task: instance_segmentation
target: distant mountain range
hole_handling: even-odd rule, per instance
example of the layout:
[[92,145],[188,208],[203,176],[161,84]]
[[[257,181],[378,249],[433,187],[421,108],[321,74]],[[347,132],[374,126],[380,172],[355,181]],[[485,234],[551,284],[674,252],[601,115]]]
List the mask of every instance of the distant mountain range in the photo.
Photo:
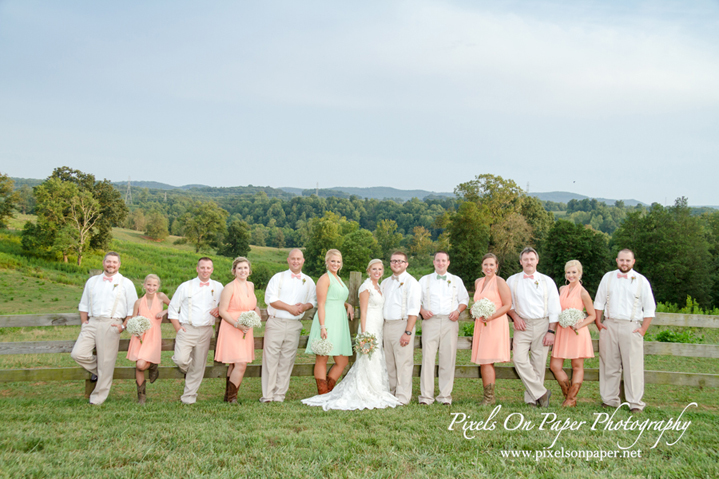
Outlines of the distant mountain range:
[[[353,195],[363,198],[376,199],[380,200],[387,199],[405,201],[415,198],[422,200],[432,198],[441,199],[455,197],[453,192],[436,192],[424,190],[403,190],[390,187],[368,187],[364,188],[348,187],[336,187],[318,190],[289,187],[274,188],[249,185],[233,187],[213,187],[205,185],[195,184],[176,186],[153,181],[131,181],[132,187],[165,190],[197,190],[202,193],[217,194],[222,196],[238,194],[254,194],[261,191],[266,193],[270,197],[276,197],[287,198],[293,196],[309,196],[317,191],[321,197],[328,197],[333,196],[347,198]],[[555,192],[533,192],[528,194],[544,201],[552,201],[558,203],[568,203],[571,199],[582,200],[592,197],[569,192],[553,191]],[[13,178],[16,188],[25,185],[33,186],[40,184],[43,180],[20,178]],[[625,206],[647,205],[646,203],[633,199],[623,199]],[[617,200],[604,198],[595,198],[601,202],[613,206]],[[119,188],[125,188],[127,184],[126,180],[112,183]],[[706,207],[719,209],[718,205]]]

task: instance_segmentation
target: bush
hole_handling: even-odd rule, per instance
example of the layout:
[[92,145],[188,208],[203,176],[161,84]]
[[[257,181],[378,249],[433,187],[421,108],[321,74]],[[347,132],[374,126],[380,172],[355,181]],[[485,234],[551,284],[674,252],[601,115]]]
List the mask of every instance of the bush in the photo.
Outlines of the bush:
[[703,309],[696,300],[689,296],[687,296],[686,305],[680,308],[676,303],[657,303],[657,312],[667,313],[686,314],[709,315],[719,315],[719,308],[715,307],[711,309]]
[[655,335],[647,336],[646,340],[651,341],[677,343],[690,343],[694,344],[703,342],[705,336],[703,335],[697,337],[692,331],[686,330],[682,332],[679,332],[671,330],[664,330]]

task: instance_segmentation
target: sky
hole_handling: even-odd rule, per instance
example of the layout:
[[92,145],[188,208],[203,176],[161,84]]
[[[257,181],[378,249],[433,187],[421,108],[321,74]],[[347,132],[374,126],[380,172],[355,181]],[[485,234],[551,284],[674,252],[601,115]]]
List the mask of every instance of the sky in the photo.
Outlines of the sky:
[[311,1],[124,2],[0,0],[0,171],[13,177],[46,178],[55,167],[67,166],[114,181],[156,181],[174,185],[259,186],[313,188],[386,186],[444,192],[483,173],[501,176],[532,192],[568,191],[589,196],[673,204],[675,197],[687,196],[691,205],[719,205],[719,1],[390,1]]

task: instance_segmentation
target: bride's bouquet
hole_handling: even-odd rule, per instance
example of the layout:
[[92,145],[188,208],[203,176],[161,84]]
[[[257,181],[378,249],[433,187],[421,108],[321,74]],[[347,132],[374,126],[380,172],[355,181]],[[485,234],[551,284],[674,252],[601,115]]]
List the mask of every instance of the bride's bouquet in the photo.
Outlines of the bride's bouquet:
[[150,329],[152,325],[150,320],[143,316],[136,316],[128,320],[126,329],[128,333],[134,336],[137,336],[141,343],[143,334]]
[[[486,319],[492,316],[496,311],[496,306],[492,301],[487,298],[483,298],[473,304],[471,311],[472,317],[476,319],[482,317]],[[487,322],[485,320],[483,325],[487,326]]]
[[[585,316],[583,312],[577,309],[573,308],[569,308],[562,311],[559,315],[559,321],[560,326],[567,328],[571,328],[583,320]],[[576,335],[580,333],[573,329]]]
[[331,354],[334,347],[332,342],[328,339],[319,338],[314,340],[311,345],[311,349],[315,355],[324,356],[328,356]]
[[[261,319],[257,313],[253,310],[242,313],[237,320],[236,327],[241,325],[250,328],[257,328],[262,326]],[[243,332],[243,340],[246,336],[246,332]]]
[[367,355],[368,359],[371,359],[372,354],[377,350],[378,346],[378,341],[375,335],[367,332],[357,334],[354,345],[354,351],[358,354],[363,354]]

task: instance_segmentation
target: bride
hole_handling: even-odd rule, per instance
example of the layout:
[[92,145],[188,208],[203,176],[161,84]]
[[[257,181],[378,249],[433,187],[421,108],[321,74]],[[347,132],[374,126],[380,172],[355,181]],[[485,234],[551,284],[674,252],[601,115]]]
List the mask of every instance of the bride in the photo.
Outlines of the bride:
[[369,262],[367,270],[369,277],[361,286],[359,290],[359,296],[361,311],[361,331],[374,334],[378,341],[378,346],[371,358],[364,354],[359,354],[356,361],[344,379],[331,392],[302,400],[304,404],[312,406],[320,406],[325,410],[335,409],[342,410],[373,409],[400,406],[400,401],[390,393],[386,364],[382,345],[383,321],[382,313],[384,301],[379,285],[379,281],[383,275],[384,271],[382,260],[374,259]]

